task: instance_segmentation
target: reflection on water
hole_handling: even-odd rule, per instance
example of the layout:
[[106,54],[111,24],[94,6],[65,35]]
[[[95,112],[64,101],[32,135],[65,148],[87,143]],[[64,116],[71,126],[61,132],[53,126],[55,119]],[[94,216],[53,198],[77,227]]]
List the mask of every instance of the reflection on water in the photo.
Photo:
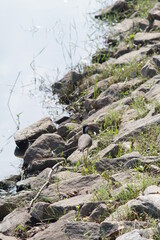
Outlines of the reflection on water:
[[[80,60],[84,63],[88,60],[88,56],[94,51],[99,40],[96,23],[92,20],[93,14],[88,15],[101,7],[101,1],[93,0],[22,0],[6,1],[0,1],[1,14],[0,19],[1,38],[0,51],[0,109],[1,113],[0,130],[0,162],[1,166],[0,175],[0,179],[18,172],[19,167],[21,160],[14,157],[15,144],[13,139],[13,135],[17,128],[23,128],[32,123],[49,114],[54,118],[63,112],[62,106],[55,105],[56,97],[51,96],[50,87],[52,83],[58,79],[70,68],[76,65]],[[95,39],[95,31],[97,35]]]

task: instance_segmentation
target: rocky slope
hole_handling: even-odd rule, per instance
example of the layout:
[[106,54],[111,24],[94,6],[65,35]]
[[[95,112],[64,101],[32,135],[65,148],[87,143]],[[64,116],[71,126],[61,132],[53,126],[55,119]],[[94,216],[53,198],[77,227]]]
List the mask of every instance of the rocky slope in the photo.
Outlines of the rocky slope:
[[[145,6],[140,6],[140,1],[118,0],[113,6],[98,13],[96,17],[103,20],[112,16],[114,20],[118,16],[119,23],[114,26],[108,39],[108,48],[100,50],[92,57],[93,64],[84,68],[83,72],[78,73],[73,71],[68,73],[63,79],[53,85],[53,92],[58,94],[61,102],[67,104],[72,117],[58,120],[58,130],[50,118],[45,118],[23,130],[18,131],[15,135],[15,141],[18,148],[16,152],[22,155],[24,160],[25,179],[19,182],[17,177],[0,183],[1,187],[5,193],[9,190],[9,186],[16,182],[17,194],[0,197],[0,239],[58,240],[79,239],[103,240],[160,239],[160,189],[159,185],[160,165],[160,38],[160,3],[152,0],[152,9],[147,4],[151,1],[146,1]],[[78,140],[81,135],[81,129],[84,124],[89,124],[89,133],[92,137],[92,146],[82,154],[78,149]],[[147,18],[141,17],[143,7],[147,12]]]

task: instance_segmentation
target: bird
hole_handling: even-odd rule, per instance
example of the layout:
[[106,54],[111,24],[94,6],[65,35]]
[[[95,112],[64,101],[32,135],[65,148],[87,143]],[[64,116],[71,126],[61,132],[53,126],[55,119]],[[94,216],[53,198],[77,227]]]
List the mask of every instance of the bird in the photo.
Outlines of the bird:
[[[82,130],[82,134],[79,138],[78,141],[78,149],[79,149],[81,153],[82,151],[84,155],[84,150],[87,149],[87,160],[88,158],[88,149],[91,145],[92,147],[92,139],[90,135],[88,133],[88,125],[86,124],[87,125],[83,125]],[[87,165],[86,158],[84,158],[85,167]]]

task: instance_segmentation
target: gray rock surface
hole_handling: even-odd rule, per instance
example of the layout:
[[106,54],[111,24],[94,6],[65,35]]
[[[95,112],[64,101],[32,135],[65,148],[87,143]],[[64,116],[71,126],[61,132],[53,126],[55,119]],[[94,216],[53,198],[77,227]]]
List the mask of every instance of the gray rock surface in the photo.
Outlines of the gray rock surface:
[[151,194],[160,194],[160,187],[156,186],[157,185],[154,185],[147,187],[144,192],[144,194],[145,196]]
[[[51,184],[48,188],[43,191],[42,195],[55,199],[56,199],[57,202],[59,199],[59,194],[63,196],[66,197],[80,195],[88,194],[92,193],[94,189],[102,184],[106,181],[101,178],[100,175],[93,174],[91,175],[81,176],[62,181],[58,182],[54,184]],[[59,193],[58,195],[57,193],[58,191]]]
[[65,150],[65,143],[64,141],[59,135],[55,134],[43,134],[28,148],[24,156],[24,165],[28,165],[30,163],[35,160],[42,160],[46,158],[54,157],[59,156],[60,158],[62,154]]
[[155,55],[154,57],[153,55],[153,60],[157,66],[158,67],[160,67],[160,55]]
[[98,207],[93,210],[89,217],[89,221],[93,221],[99,223],[103,221],[109,214],[109,209],[105,203],[102,203],[98,205]]
[[156,75],[157,75],[157,71],[154,65],[149,61],[148,61],[142,69],[141,72],[143,77],[152,77]]
[[18,208],[16,209],[6,216],[0,224],[0,233],[3,233],[9,235],[13,235],[18,225],[19,227],[19,225],[23,226],[28,222],[30,221],[30,215],[25,208]]
[[82,79],[83,76],[80,74],[74,71],[71,71],[69,72],[60,80],[52,85],[52,88],[53,94],[65,94],[65,91],[71,90],[80,83],[81,83]]
[[69,212],[71,210],[76,210],[78,206],[79,207],[88,202],[92,199],[92,194],[87,194],[89,195],[81,195],[70,198],[56,202],[52,204],[40,202],[36,203],[33,208],[31,214],[32,217],[39,221],[53,221],[57,220],[62,216]]
[[18,240],[18,239],[14,237],[8,236],[5,235],[0,233],[0,239],[3,240]]
[[30,240],[57,240],[59,239],[68,240],[68,236],[65,233],[65,227],[67,223],[74,221],[74,220],[76,216],[75,211],[71,211],[65,215],[58,220],[57,222],[49,224],[48,228],[47,228],[43,231],[38,232],[38,233],[31,238],[27,239]]
[[142,240],[153,239],[154,231],[154,229],[139,229],[141,230],[136,229],[128,233],[126,233],[115,239],[118,240]]
[[57,130],[58,133],[62,138],[67,137],[68,134],[75,129],[79,127],[79,124],[75,123],[67,123],[63,125],[60,125]]
[[105,9],[104,9],[97,14],[96,13],[95,18],[99,18],[102,19],[111,14],[111,15],[114,14],[116,13],[114,12],[122,12],[128,9],[128,6],[126,1],[124,0],[117,0],[116,2],[109,7],[108,7]]
[[160,33],[156,33],[156,32],[151,33],[143,32],[144,33],[139,32],[138,34],[137,32],[134,38],[134,43],[138,45],[139,44],[149,43],[155,41],[159,41],[160,39]]
[[63,161],[64,163],[65,159],[66,158],[60,157],[49,157],[51,158],[46,158],[39,160],[34,160],[33,162],[29,163],[29,164],[27,168],[27,172],[38,172],[42,171],[47,168],[51,168],[56,164],[59,162]]
[[7,200],[0,199],[0,221],[2,221],[4,217],[14,210],[16,208],[16,204],[11,203],[6,201]]
[[96,165],[96,169],[98,172],[102,172],[106,170],[117,169],[119,169],[120,170],[123,165],[124,167],[124,163],[125,164],[129,161],[134,159],[139,160],[140,156],[141,155],[137,152],[131,152],[133,153],[126,154],[118,158],[111,158],[113,159],[108,158],[104,158],[101,160],[96,162],[95,167]]
[[152,20],[156,20],[154,19],[159,20],[160,20],[160,3],[159,2],[149,11],[148,18],[152,23],[154,21]]
[[155,19],[153,23],[153,27],[152,28],[156,30],[159,30],[160,28],[160,21]]
[[91,214],[93,210],[97,208],[101,203],[102,202],[89,202],[85,204],[81,207],[80,211],[80,215],[83,217],[89,216]]
[[[140,222],[124,221],[103,221],[100,226],[101,226],[101,229],[105,236],[110,238],[117,239],[119,238],[115,238],[120,235],[122,233],[120,232],[132,230],[134,228],[138,228],[142,227],[143,225],[143,223],[141,227],[141,223]],[[133,240],[137,239],[135,238],[133,238]],[[127,237],[126,240],[128,240]]]
[[48,133],[54,133],[56,130],[56,128],[51,119],[52,118],[46,117],[31,125],[30,126],[16,132],[14,136],[15,141],[18,147],[22,147],[27,144],[27,145],[31,142],[33,142],[39,137],[43,134]]
[[83,222],[71,222],[66,224],[65,232],[69,239],[78,240],[83,240],[87,239],[94,240],[99,240],[100,235],[99,232],[99,224],[95,223]]
[[125,140],[127,137],[132,136],[137,133],[141,131],[142,131],[148,127],[150,127],[154,125],[155,124],[160,124],[160,114],[157,114],[157,115],[149,117],[146,117],[144,122],[144,119],[140,119],[130,123],[130,122],[127,124],[126,125],[124,128],[120,129],[119,133],[116,136],[114,140],[115,144],[116,143],[120,141]]

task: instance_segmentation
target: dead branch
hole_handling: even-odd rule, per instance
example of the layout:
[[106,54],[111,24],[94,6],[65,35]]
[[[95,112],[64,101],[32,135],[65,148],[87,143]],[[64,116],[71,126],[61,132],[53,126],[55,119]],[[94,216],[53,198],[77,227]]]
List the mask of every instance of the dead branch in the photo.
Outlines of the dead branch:
[[32,208],[33,204],[39,196],[45,187],[48,187],[52,176],[54,170],[58,169],[59,166],[63,164],[64,161],[62,161],[58,163],[52,167],[48,175],[48,179],[47,180],[42,186],[36,195],[31,201],[28,208],[28,212],[30,212],[31,208]]

